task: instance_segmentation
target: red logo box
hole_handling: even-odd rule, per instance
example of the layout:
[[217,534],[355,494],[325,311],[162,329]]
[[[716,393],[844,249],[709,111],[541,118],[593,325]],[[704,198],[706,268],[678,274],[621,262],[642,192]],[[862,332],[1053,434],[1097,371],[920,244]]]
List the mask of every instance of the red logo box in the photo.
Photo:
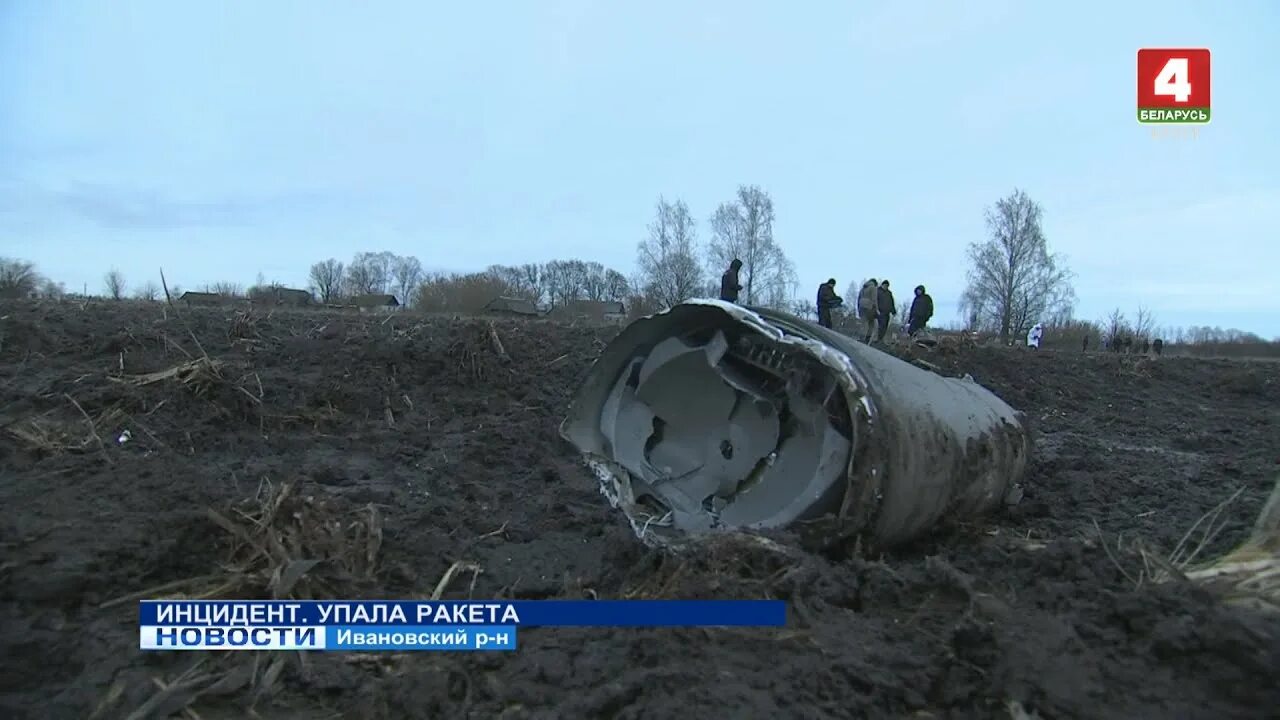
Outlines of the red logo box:
[[1151,123],[1208,124],[1211,116],[1211,74],[1210,51],[1206,49],[1162,49],[1145,48],[1139,50],[1137,56],[1137,100],[1138,122],[1146,124]]

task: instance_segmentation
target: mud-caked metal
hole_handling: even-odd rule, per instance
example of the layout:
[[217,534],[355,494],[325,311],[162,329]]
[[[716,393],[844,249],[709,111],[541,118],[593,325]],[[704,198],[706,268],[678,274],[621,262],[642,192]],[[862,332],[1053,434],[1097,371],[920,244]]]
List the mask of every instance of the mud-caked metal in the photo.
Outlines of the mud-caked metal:
[[710,300],[688,302],[630,324],[606,347],[575,396],[560,433],[580,451],[601,482],[602,492],[626,514],[641,539],[654,544],[679,544],[686,538],[718,530],[791,527],[835,541],[858,537],[867,550],[909,541],[946,520],[959,520],[990,511],[1018,494],[1027,464],[1031,440],[1021,414],[970,378],[948,378],[918,367],[848,337],[784,313]]

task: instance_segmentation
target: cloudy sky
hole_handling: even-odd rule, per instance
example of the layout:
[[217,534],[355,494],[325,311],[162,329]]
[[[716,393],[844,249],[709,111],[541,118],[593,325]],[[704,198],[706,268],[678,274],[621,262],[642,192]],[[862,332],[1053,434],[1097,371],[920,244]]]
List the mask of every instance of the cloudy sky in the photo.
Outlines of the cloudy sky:
[[[944,322],[954,319],[967,244],[984,237],[983,209],[1017,186],[1042,203],[1050,246],[1070,259],[1084,319],[1147,305],[1162,325],[1219,325],[1279,336],[1280,139],[1274,47],[1280,39],[1280,4],[1269,0],[1033,3],[1010,0],[786,3],[742,0],[433,2],[0,0],[0,255],[26,258],[71,288],[100,291],[105,270],[116,266],[133,282],[166,276],[188,288],[225,279],[249,284],[257,275],[299,286],[312,261],[383,249],[418,256],[428,267],[457,270],[570,257],[596,260],[629,273],[658,195],[683,198],[703,220],[742,183],[761,185],[776,201],[776,236],[798,267],[804,294],[834,273],[843,288],[853,277],[889,277],[899,289],[928,284]],[[1209,47],[1213,54],[1213,122],[1198,132],[1158,137],[1135,120],[1135,54],[1142,46]]]

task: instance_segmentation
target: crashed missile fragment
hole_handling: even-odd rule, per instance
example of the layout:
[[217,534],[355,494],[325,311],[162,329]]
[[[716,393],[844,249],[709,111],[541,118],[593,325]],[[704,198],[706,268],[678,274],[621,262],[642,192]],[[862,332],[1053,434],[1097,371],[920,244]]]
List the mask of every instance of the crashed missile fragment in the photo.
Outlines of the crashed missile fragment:
[[1021,415],[973,381],[939,376],[836,333],[782,313],[708,300],[692,301],[632,323],[607,346],[576,395],[560,433],[579,450],[600,479],[602,492],[624,512],[642,540],[659,545],[718,530],[779,528],[820,519],[879,548],[912,539],[950,517],[957,519],[991,510],[1016,493],[1026,467],[1030,443]]

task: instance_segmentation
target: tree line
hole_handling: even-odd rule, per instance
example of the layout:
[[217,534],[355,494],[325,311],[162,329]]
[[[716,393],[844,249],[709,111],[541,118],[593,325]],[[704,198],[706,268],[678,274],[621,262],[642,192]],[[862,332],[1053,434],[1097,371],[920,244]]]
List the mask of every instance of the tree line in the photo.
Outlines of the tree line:
[[[707,240],[701,240],[700,224],[684,200],[659,197],[645,234],[636,245],[636,273],[631,278],[598,262],[570,259],[518,265],[493,265],[483,271],[468,273],[426,272],[418,258],[387,252],[360,252],[347,263],[333,258],[313,263],[308,274],[308,290],[322,303],[333,304],[355,295],[390,294],[403,304],[427,311],[478,312],[495,297],[519,298],[546,310],[584,300],[622,302],[633,316],[657,311],[695,297],[717,297],[719,276],[734,258],[742,260],[740,302],[812,316],[813,304],[807,293],[798,296],[799,281],[793,264],[774,237],[775,208],[772,197],[757,185],[740,185],[731,199],[721,203],[705,218]],[[1076,318],[1074,276],[1065,257],[1051,251],[1043,225],[1043,207],[1017,188],[985,210],[986,237],[966,246],[966,284],[959,300],[963,330],[995,335],[1007,342],[1017,342],[1036,322],[1046,327],[1045,346],[1096,347],[1125,338],[1142,342],[1160,338],[1168,345],[1229,347],[1271,345],[1257,335],[1233,329],[1157,327],[1154,315],[1143,306],[1130,318],[1118,308],[1096,322]],[[67,293],[65,286],[40,274],[31,262],[0,258],[0,297],[59,297]],[[231,296],[254,296],[281,286],[267,281],[260,274],[255,285],[245,288],[231,281],[205,285],[202,291]],[[113,268],[103,278],[104,296],[117,300],[129,296],[125,275]],[[134,287],[132,297],[156,301],[163,290],[149,280]],[[854,298],[862,281],[853,281],[847,294]],[[183,289],[171,284],[168,291],[176,298]]]
[[694,297],[719,297],[719,276],[735,257],[743,262],[739,275],[743,289],[740,300],[744,303],[783,310],[794,308],[799,281],[794,266],[773,237],[775,214],[773,201],[769,194],[756,185],[742,185],[732,200],[721,203],[708,218],[710,236],[705,245],[700,242],[698,224],[686,203],[679,199],[672,201],[659,197],[646,237],[637,244],[636,300],[648,309],[666,308]]
[[509,266],[493,265],[479,273],[437,273],[429,275],[420,283],[414,301],[415,306],[423,311],[478,312],[493,299],[503,297],[524,300],[541,309],[551,310],[581,301],[612,302],[628,303],[631,298],[631,284],[624,274],[598,262],[569,259]]

